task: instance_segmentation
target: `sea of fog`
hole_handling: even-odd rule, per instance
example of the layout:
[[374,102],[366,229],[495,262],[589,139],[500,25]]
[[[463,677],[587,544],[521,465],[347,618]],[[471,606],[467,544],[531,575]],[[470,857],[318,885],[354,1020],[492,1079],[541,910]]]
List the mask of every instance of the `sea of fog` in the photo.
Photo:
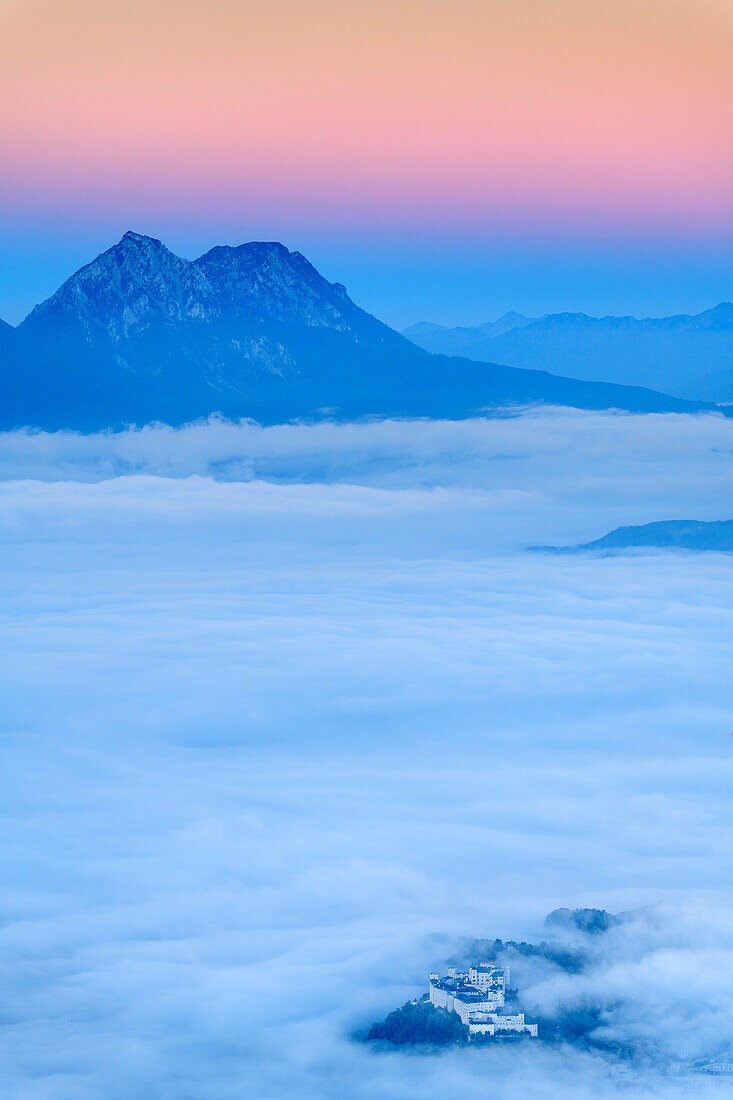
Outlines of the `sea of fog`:
[[644,910],[600,975],[539,980],[522,998],[545,1007],[583,997],[606,998],[609,1035],[644,1034],[662,1058],[704,1053],[733,1036],[733,884],[731,880],[733,565],[730,555],[648,551],[619,556],[553,556],[527,546],[585,542],[621,524],[674,518],[727,519],[733,515],[733,422],[718,416],[640,416],[550,410],[487,420],[261,427],[218,422],[99,435],[13,433],[0,436],[0,773],[3,840],[0,861],[0,1094],[18,1100],[412,1100],[414,1096],[549,1100],[635,1096],[728,1096],[726,1080],[641,1075],[630,1084],[610,1077],[607,1062],[585,1053],[536,1045],[426,1055],[376,1052],[351,1036],[423,990],[461,937],[541,938],[543,916],[558,905]]

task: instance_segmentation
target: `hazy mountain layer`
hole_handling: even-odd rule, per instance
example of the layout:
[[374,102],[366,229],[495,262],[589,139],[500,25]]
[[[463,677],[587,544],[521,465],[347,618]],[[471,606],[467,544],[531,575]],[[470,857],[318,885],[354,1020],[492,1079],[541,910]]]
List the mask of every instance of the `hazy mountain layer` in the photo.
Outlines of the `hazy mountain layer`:
[[[519,367],[545,369],[587,380],[603,380],[621,384],[646,386],[687,399],[733,402],[733,303],[723,303],[695,316],[682,315],[656,319],[617,317],[594,318],[578,313],[552,314],[533,320],[510,314],[492,324],[469,328],[448,328],[424,323],[408,328],[404,334],[424,349],[434,353],[470,355],[474,359],[504,362]],[[508,329],[504,326],[516,317],[518,322]]]
[[533,324],[538,319],[525,317],[513,311],[505,314],[494,322],[487,322],[475,327],[459,327],[451,328],[427,322],[420,322],[406,329],[403,335],[425,350],[436,354],[459,355],[481,360],[486,358],[485,354],[490,340],[514,330]]

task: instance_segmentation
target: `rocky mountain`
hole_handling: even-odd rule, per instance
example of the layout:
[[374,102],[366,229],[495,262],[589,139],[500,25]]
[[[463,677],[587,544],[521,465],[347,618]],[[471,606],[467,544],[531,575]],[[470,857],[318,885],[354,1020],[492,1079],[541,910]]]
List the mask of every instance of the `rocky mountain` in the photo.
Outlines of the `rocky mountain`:
[[[173,332],[188,336],[192,328],[240,319],[251,325],[289,323],[296,317],[307,326],[355,333],[366,324],[372,343],[390,336],[390,330],[356,308],[340,285],[327,283],[300,253],[290,253],[282,244],[258,242],[237,247],[216,247],[192,263],[173,254],[158,240],[127,232],[120,242],[67,280],[57,293],[33,310],[20,327],[21,334],[45,336],[50,327],[107,349],[118,361],[135,370],[145,356],[145,334],[154,331],[171,339]],[[272,362],[280,362],[280,351],[274,347]]]
[[429,354],[354,304],[341,284],[327,282],[299,252],[292,252],[279,243],[254,242],[237,247],[216,247],[192,262],[175,255],[156,239],[129,232],[115,245],[73,275],[0,343],[0,429],[25,425],[86,430],[159,420],[175,424],[217,413],[232,417],[251,417],[266,423],[324,414],[337,416],[394,415],[461,417],[499,406],[544,402],[586,408],[618,408],[636,411],[692,411],[711,406],[683,401],[643,389],[585,382],[533,371]]
[[619,384],[648,386],[690,400],[733,401],[733,303],[723,303],[695,316],[683,315],[661,318],[608,317],[596,318],[580,313],[549,314],[539,319],[519,318],[511,328],[504,327],[508,316],[495,323],[471,328],[447,328],[423,324],[407,329],[405,335],[424,349],[435,353],[468,355],[479,360],[502,362],[527,369],[542,367],[554,373],[569,374],[580,379],[612,381]]
[[19,381],[3,421],[84,427],[156,419],[178,422],[214,413],[263,418],[302,415],[331,402],[335,392],[330,376],[337,360],[348,374],[350,362],[366,372],[372,360],[396,357],[411,361],[425,357],[400,336],[354,305],[341,285],[327,282],[300,253],[288,251],[282,244],[256,242],[236,248],[218,247],[192,262],[174,255],[158,240],[128,232],[119,243],[68,279],[55,295],[34,309],[18,328],[19,351],[14,372]]
[[700,551],[718,551],[733,552],[733,520],[721,521],[703,521],[676,520],[654,522],[642,525],[620,527],[594,541],[574,547],[566,548],[562,552],[573,552],[593,550],[610,551],[634,548],[675,548]]

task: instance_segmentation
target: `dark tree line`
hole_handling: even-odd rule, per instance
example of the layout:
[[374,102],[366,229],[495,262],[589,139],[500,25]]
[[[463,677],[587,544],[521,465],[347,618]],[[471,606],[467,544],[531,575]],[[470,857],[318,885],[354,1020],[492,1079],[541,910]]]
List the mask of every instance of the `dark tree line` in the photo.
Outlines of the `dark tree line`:
[[390,1013],[383,1022],[373,1024],[366,1037],[368,1041],[376,1041],[388,1043],[394,1046],[419,1045],[446,1046],[466,1043],[468,1039],[468,1029],[461,1021],[457,1014],[434,1006],[426,1001],[416,1003],[408,1002],[398,1009]]

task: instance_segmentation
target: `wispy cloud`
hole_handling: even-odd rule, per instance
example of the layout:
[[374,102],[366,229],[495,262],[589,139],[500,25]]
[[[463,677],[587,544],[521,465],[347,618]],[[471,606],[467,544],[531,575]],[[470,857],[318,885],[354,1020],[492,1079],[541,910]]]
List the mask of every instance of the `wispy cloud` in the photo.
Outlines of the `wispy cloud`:
[[[178,430],[162,426],[94,435],[15,432],[0,434],[0,479],[89,482],[140,475],[179,479],[197,476],[222,482],[268,482],[265,492],[254,488],[240,496],[271,511],[294,506],[344,508],[384,507],[433,509],[454,502],[448,491],[462,494],[460,505],[472,513],[486,509],[504,512],[505,523],[484,525],[485,547],[522,546],[524,541],[585,540],[621,524],[690,516],[703,519],[720,519],[733,489],[733,424],[721,416],[631,415],[560,410],[541,410],[503,419],[451,421],[389,421],[355,424],[288,425],[271,428],[213,420]],[[232,502],[235,496],[193,483],[179,490],[204,500]],[[343,493],[338,484],[404,492],[402,496]],[[271,490],[270,483],[312,486],[302,493]],[[445,490],[447,495],[419,496],[435,488]],[[107,489],[110,494],[130,491]]]

